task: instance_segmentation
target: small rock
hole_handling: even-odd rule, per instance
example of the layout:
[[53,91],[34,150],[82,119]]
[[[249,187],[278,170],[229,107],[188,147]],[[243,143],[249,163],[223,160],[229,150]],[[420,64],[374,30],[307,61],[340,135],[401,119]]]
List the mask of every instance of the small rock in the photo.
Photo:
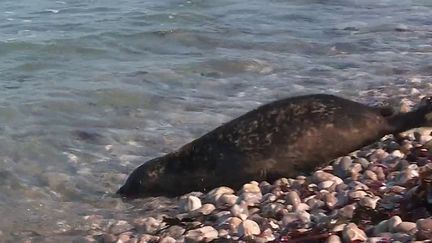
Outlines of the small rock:
[[365,169],[368,168],[370,163],[367,159],[363,158],[358,158],[353,162],[360,164],[364,170]]
[[377,208],[376,207],[377,203],[380,199],[380,198],[376,196],[372,198],[370,197],[365,197],[360,199],[359,203],[361,206],[373,209]]
[[347,224],[339,224],[335,226],[334,226],[331,231],[334,232],[339,232],[343,231],[345,227]]
[[203,215],[208,215],[212,213],[216,208],[213,204],[208,203],[203,205],[202,204],[201,208],[198,209],[193,212],[195,212],[199,213]]
[[328,180],[326,181],[320,182],[318,185],[318,186],[322,191],[322,189],[326,190],[330,190],[333,191],[333,189],[330,189],[334,186],[336,186],[334,181],[332,180]]
[[218,232],[218,237],[221,238],[225,238],[230,237],[228,230],[223,229],[219,229]]
[[188,196],[185,200],[183,207],[184,211],[186,212],[190,212],[200,208],[202,205],[201,201],[198,197],[194,196]]
[[237,196],[233,194],[225,194],[221,196],[218,201],[217,204],[219,207],[232,207],[235,203],[236,205],[237,199],[238,201],[238,196]]
[[216,204],[220,197],[225,194],[234,194],[234,190],[228,187],[224,186],[213,189],[209,192],[206,197],[207,199],[208,200],[214,204]]
[[342,234],[343,239],[347,242],[362,241],[366,241],[367,239],[367,237],[364,231],[358,228],[357,225],[353,224],[354,223],[350,223],[345,226],[343,231]]
[[297,208],[297,207],[301,202],[301,200],[297,192],[295,191],[290,191],[289,193],[288,191],[286,198],[286,202],[291,205],[295,208]]
[[242,222],[242,220],[240,218],[236,217],[232,217],[228,219],[228,224],[229,230],[231,233],[236,234],[238,231],[239,226]]
[[183,227],[176,225],[172,225],[174,226],[171,226],[165,231],[163,235],[165,236],[169,236],[175,239],[177,239],[179,238],[184,234],[185,230]]
[[417,227],[417,231],[418,230],[416,234],[417,240],[425,240],[432,239],[432,219],[430,216],[429,218],[416,220],[418,221],[416,223]]
[[241,193],[261,193],[261,189],[259,187],[257,183],[246,183],[248,184],[244,184],[241,191],[243,192]]
[[269,203],[262,206],[261,205],[262,216],[272,218],[276,218],[276,217],[285,207],[283,204],[279,203]]
[[131,239],[131,232],[127,232],[129,233],[124,233],[120,234],[118,239],[116,243],[122,243],[129,242]]
[[151,234],[155,233],[156,229],[157,231],[161,223],[161,222],[156,219],[152,217],[147,217],[145,218],[139,218],[134,220],[134,222],[133,222],[136,228],[144,232],[144,233]]
[[333,209],[338,201],[335,195],[335,193],[327,193],[326,195],[325,193],[324,200],[325,204],[328,208]]
[[321,208],[325,205],[326,205],[327,202],[324,202],[316,198],[311,198],[306,201],[306,204],[309,205],[309,206],[312,210]]
[[241,200],[245,202],[248,206],[254,206],[260,203],[262,199],[262,195],[261,192],[255,193],[245,192],[241,194],[240,199]]
[[396,228],[402,221],[402,219],[398,216],[396,215],[394,216],[389,219],[388,220],[388,227],[389,231],[393,233],[398,231],[396,229]]
[[336,235],[333,235],[329,236],[325,242],[328,243],[342,243],[342,241],[340,237]]
[[310,210],[310,206],[308,204],[304,203],[300,203],[296,208],[293,209],[297,212],[307,211]]
[[284,216],[282,219],[282,226],[285,227],[290,224],[298,220],[298,215],[295,213],[289,213],[285,215]]
[[399,150],[395,150],[390,154],[393,156],[399,158],[404,158],[405,155]]
[[382,233],[389,232],[389,222],[388,220],[384,220],[378,223],[378,224],[374,226],[373,233],[376,236],[381,234]]
[[239,233],[240,236],[246,236],[259,235],[261,232],[259,225],[255,222],[251,220],[245,220],[240,224],[238,233]]
[[290,187],[290,184],[288,179],[286,178],[281,178],[279,179],[274,182],[274,186],[280,187],[282,188],[286,188]]
[[169,236],[165,236],[167,237],[163,237],[159,242],[160,243],[175,243],[176,241],[175,239]]
[[236,217],[238,217],[243,220],[247,218],[249,214],[248,210],[248,206],[246,202],[243,201],[239,203],[241,204],[236,204],[233,206],[232,206],[230,210],[232,215]]
[[405,233],[409,233],[407,234],[414,233],[416,229],[416,223],[412,222],[402,222],[396,226],[395,229],[396,232]]
[[188,231],[185,236],[186,240],[186,242],[194,243],[203,242],[210,242],[217,238],[218,236],[218,231],[212,227],[210,226],[204,226],[204,227]]
[[148,234],[142,234],[138,242],[141,243],[154,242],[158,242],[160,238],[159,236],[156,236]]
[[324,181],[331,180],[335,177],[333,174],[318,170],[319,171],[314,172],[312,176],[312,181],[313,179],[314,183],[319,183]]
[[348,172],[353,163],[352,159],[348,156],[345,156],[340,158],[335,162],[334,167],[334,174],[342,178],[345,178],[349,176],[349,174]]
[[302,223],[306,224],[310,222],[311,222],[311,216],[308,212],[304,211],[301,211],[297,213],[297,217]]
[[352,219],[352,218],[354,214],[355,209],[356,209],[355,205],[351,204],[352,205],[347,205],[344,207],[339,209],[338,213],[340,217],[344,218],[345,219]]
[[275,202],[277,199],[276,195],[275,195],[271,193],[268,193],[264,195],[262,199],[262,203],[266,204],[268,203]]
[[114,234],[115,235],[121,234],[121,233],[132,230],[135,227],[131,225],[126,221],[122,220],[120,220],[118,221],[110,227],[110,233]]
[[366,170],[363,175],[364,175],[365,180],[366,179],[369,179],[374,181],[378,180],[378,177],[376,173],[370,170]]
[[363,198],[368,195],[365,191],[353,191],[348,194],[348,195],[350,199],[355,200],[361,200],[359,199]]
[[261,191],[263,195],[269,193],[273,190],[274,186],[266,181],[261,181],[263,182],[260,182],[259,186]]

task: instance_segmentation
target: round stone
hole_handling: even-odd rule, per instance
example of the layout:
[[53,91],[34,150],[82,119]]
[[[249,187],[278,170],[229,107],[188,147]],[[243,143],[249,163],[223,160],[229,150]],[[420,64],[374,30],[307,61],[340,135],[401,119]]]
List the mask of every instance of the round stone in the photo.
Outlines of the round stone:
[[198,209],[202,207],[202,205],[201,201],[198,197],[194,196],[188,196],[185,200],[183,207],[184,211],[186,212],[190,212]]
[[328,243],[342,243],[342,241],[340,237],[336,235],[333,235],[329,236],[325,242]]
[[297,192],[295,191],[290,191],[289,193],[288,191],[286,198],[286,202],[291,205],[295,208],[301,203],[301,200]]
[[418,230],[416,234],[417,240],[425,240],[432,239],[432,218],[430,217],[431,218],[421,219],[417,220],[416,224],[417,226],[417,230]]
[[239,232],[238,232],[240,236],[246,236],[259,235],[261,232],[259,225],[254,221],[250,220],[246,220],[242,222],[239,227]]
[[348,223],[344,228],[342,232],[342,234],[344,241],[349,242],[353,242],[358,241],[362,242],[367,240],[367,237],[364,231],[358,228],[356,224],[352,223]]
[[210,226],[204,226],[204,227],[188,231],[185,236],[187,242],[195,243],[202,242],[210,242],[214,240],[218,237],[218,231],[212,227]]
[[234,190],[228,187],[224,186],[220,187],[219,187],[212,190],[207,194],[207,200],[208,200],[214,204],[216,204],[218,200],[222,195],[227,194],[234,194]]

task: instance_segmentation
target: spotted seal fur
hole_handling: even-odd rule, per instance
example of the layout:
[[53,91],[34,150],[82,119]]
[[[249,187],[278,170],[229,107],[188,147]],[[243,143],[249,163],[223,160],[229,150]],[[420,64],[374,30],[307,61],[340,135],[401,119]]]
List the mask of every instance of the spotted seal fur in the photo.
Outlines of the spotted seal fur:
[[356,150],[377,140],[387,134],[398,133],[416,127],[422,126],[432,121],[432,98],[427,98],[413,111],[406,113],[392,113],[387,109],[372,107],[336,96],[323,94],[315,94],[288,98],[272,102],[247,113],[219,127],[173,152],[146,162],[134,170],[117,193],[126,198],[153,196],[176,196],[193,191],[207,191],[222,185],[238,188],[243,184],[252,180],[266,180],[271,182],[280,177],[291,177],[312,172],[314,168],[322,165],[331,160]]

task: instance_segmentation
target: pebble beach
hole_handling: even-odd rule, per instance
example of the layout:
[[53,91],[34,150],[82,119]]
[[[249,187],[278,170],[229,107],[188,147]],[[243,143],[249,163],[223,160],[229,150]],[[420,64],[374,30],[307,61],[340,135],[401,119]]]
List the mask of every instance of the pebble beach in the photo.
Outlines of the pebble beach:
[[[265,181],[251,181],[238,190],[223,186],[214,189],[207,193],[193,192],[177,198],[165,198],[161,197],[130,201],[118,202],[125,205],[131,204],[138,216],[114,215],[110,218],[95,214],[83,216],[79,226],[49,237],[36,236],[21,240],[25,242],[53,242],[66,239],[75,242],[127,242],[131,243],[158,242],[168,243],[181,242],[286,242],[290,243],[309,242],[343,243],[356,242],[383,243],[388,242],[431,242],[432,236],[432,128],[419,128],[402,133],[397,136],[387,135],[375,143],[336,159],[307,175],[300,175],[295,178],[281,178],[272,184]],[[423,97],[432,91],[419,83],[399,88],[399,94],[402,98],[394,97],[393,106],[401,112],[408,112]],[[425,92],[417,92],[421,87]],[[369,95],[379,90],[365,93]]]
[[406,113],[425,96],[432,95],[431,3],[426,0],[330,0],[291,1],[229,0],[212,1],[200,0],[125,0],[121,2],[110,0],[55,0],[23,1],[5,0],[0,2],[0,132],[0,242],[193,242],[290,242],[363,241],[400,242],[423,241],[427,236],[430,207],[429,178],[430,141],[428,128],[407,132],[402,138],[389,136],[307,173],[279,180],[271,185],[262,181],[249,182],[242,188],[216,188],[211,192],[192,192],[179,198],[156,197],[124,201],[115,194],[132,170],[146,161],[173,151],[224,123],[266,103],[291,96],[318,93],[332,94],[373,106],[388,105]]

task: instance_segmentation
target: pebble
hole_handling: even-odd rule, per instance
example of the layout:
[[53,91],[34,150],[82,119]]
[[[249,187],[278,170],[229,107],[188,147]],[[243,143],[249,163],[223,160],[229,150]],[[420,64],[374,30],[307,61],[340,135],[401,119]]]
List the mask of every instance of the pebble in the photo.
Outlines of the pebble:
[[194,196],[188,196],[185,201],[183,206],[184,212],[190,212],[198,209],[202,207],[202,205],[201,201],[198,197]]
[[325,204],[328,208],[333,209],[337,203],[338,201],[335,195],[335,193],[327,193],[326,195],[325,193],[324,200]]
[[243,201],[239,203],[241,204],[236,204],[231,207],[230,211],[233,216],[238,217],[243,220],[247,218],[249,216],[248,207],[247,203]]
[[360,199],[359,203],[361,206],[373,209],[375,209],[377,205],[377,203],[380,199],[381,198],[376,196],[372,198],[370,197],[365,197]]
[[412,234],[413,233],[415,233],[416,229],[416,223],[412,222],[402,222],[399,224],[394,228],[396,232]]
[[210,242],[214,240],[218,237],[218,231],[211,226],[204,226],[204,227],[188,231],[185,236],[186,242],[194,243],[203,242]]
[[331,188],[335,186],[335,182],[332,180],[325,180],[327,181],[320,182],[318,185],[318,186],[320,189],[324,189],[333,191],[334,189],[335,188]]
[[348,223],[344,228],[342,232],[342,236],[344,240],[344,241],[349,242],[360,241],[360,242],[368,240],[367,239],[367,237],[364,231],[358,228],[356,224],[352,223]]
[[160,239],[159,243],[175,243],[176,241],[177,240],[169,236],[165,236],[167,237],[162,237],[164,238]]
[[332,180],[335,176],[333,174],[326,172],[318,170],[319,171],[314,172],[312,176],[312,179],[314,183],[319,183],[325,181]]
[[225,194],[221,196],[218,201],[217,204],[218,207],[230,207],[234,205],[237,201],[239,197],[233,194]]
[[261,193],[261,190],[258,183],[256,182],[252,182],[250,183],[244,184],[242,188],[242,193]]
[[361,200],[359,199],[363,198],[369,194],[364,191],[353,191],[348,194],[348,195],[350,199],[355,200]]
[[418,230],[416,234],[417,240],[423,240],[432,239],[432,219],[430,216],[429,218],[421,219],[417,220],[416,225]]
[[209,192],[206,197],[208,201],[212,203],[212,204],[216,204],[220,197],[225,194],[234,194],[234,190],[228,187],[224,186],[213,189]]
[[254,221],[250,220],[245,220],[240,224],[238,232],[239,235],[244,236],[259,235],[261,232],[259,225]]
[[273,190],[274,186],[266,181],[262,181],[259,185],[260,189],[262,193],[262,194],[266,194],[271,192]]
[[169,236],[176,239],[180,238],[184,233],[185,231],[184,227],[183,227],[176,225],[172,225],[174,226],[170,226],[164,233],[165,236]]
[[291,191],[287,193],[286,200],[287,204],[291,205],[295,208],[299,207],[298,206],[301,202],[301,201],[300,197],[296,191]]
[[227,222],[228,224],[229,229],[231,233],[235,233],[234,234],[238,232],[239,225],[243,222],[242,221],[240,218],[236,217],[230,217]]
[[198,209],[193,212],[199,213],[203,215],[208,215],[212,213],[216,208],[213,204],[208,203],[203,205]]
[[124,243],[128,242],[129,243],[129,242],[131,239],[130,234],[131,236],[131,232],[126,233],[120,234],[118,239],[116,243]]
[[126,221],[122,220],[120,220],[113,224],[110,229],[110,233],[114,234],[115,235],[121,234],[121,233],[132,230],[134,227]]
[[351,204],[349,205],[347,205],[342,208],[339,209],[338,214],[341,218],[347,219],[351,219],[353,217],[355,209],[356,209],[355,205]]
[[344,178],[348,177],[350,175],[349,171],[353,163],[353,161],[350,156],[346,156],[342,157],[335,161],[334,170],[335,175],[340,176],[338,177]]
[[325,242],[328,243],[342,243],[342,241],[340,237],[336,235],[333,235],[329,236]]
[[374,181],[378,180],[378,177],[376,173],[370,170],[366,170],[364,173],[364,177],[367,179],[370,179]]
[[138,242],[141,243],[153,242],[157,242],[161,239],[160,238],[159,236],[156,236],[148,234],[142,234],[139,238]]
[[161,222],[153,217],[147,217],[145,218],[138,218],[133,221],[135,222],[133,222],[136,228],[144,232],[144,233],[151,234],[155,233],[155,232],[159,227]]
[[394,216],[389,219],[388,220],[388,228],[389,232],[397,232],[396,228],[401,222],[402,224],[402,219],[400,218],[401,217],[396,215]]

